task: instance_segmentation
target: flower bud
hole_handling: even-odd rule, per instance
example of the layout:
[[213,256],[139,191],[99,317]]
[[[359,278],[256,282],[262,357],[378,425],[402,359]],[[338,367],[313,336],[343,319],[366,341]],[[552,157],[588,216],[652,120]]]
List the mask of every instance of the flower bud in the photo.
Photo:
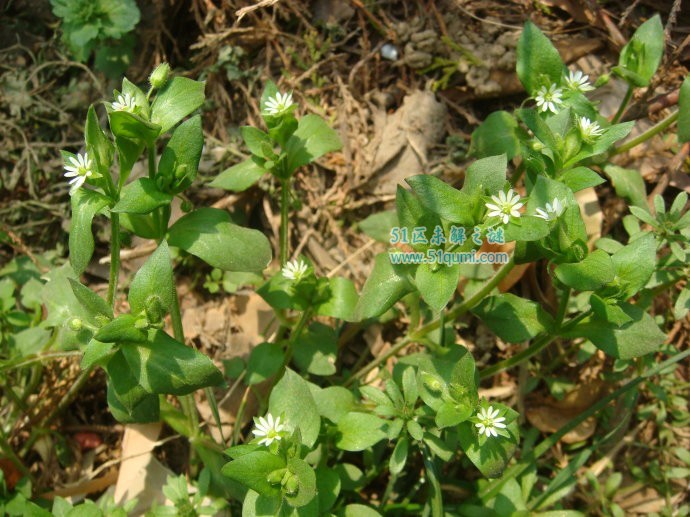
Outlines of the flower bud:
[[170,73],[170,67],[168,63],[160,63],[154,70],[151,74],[149,80],[152,87],[158,89],[162,88],[166,83]]
[[293,474],[288,479],[284,486],[285,488],[285,492],[289,495],[293,495],[297,493],[299,485],[299,481],[298,477]]
[[159,296],[155,295],[152,295],[147,298],[145,305],[145,310],[147,319],[150,324],[155,325],[161,322],[165,314],[163,307],[162,302]]
[[280,484],[287,470],[288,469],[282,468],[284,469],[278,469],[273,471],[269,473],[266,479],[268,483],[272,485],[276,485]]
[[596,81],[594,85],[597,88],[606,84],[610,81],[610,74],[602,74]]
[[145,317],[141,317],[137,319],[136,319],[134,324],[135,328],[140,330],[144,330],[148,329],[149,325],[149,320]]
[[69,320],[68,325],[71,330],[75,332],[81,331],[83,327],[83,323],[80,318],[74,317]]

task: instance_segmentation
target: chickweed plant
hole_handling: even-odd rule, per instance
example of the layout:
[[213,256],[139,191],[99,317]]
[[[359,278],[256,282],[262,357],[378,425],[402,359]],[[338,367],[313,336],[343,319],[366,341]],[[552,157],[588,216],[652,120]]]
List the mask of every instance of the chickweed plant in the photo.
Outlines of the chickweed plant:
[[[460,190],[431,175],[415,175],[398,187],[395,214],[373,216],[361,226],[395,244],[378,256],[360,293],[347,277],[321,277],[306,256],[291,257],[289,224],[293,177],[302,167],[341,147],[339,138],[322,116],[302,115],[295,96],[268,82],[260,100],[263,128],[243,127],[240,132],[252,156],[215,177],[212,186],[242,192],[268,173],[280,187],[280,266],[271,268],[257,291],[274,310],[280,326],[272,339],[256,346],[233,384],[254,392],[261,408],[252,423],[218,444],[201,430],[192,393],[203,387],[217,416],[212,390],[228,380],[208,357],[185,344],[174,277],[173,256],[190,253],[218,270],[208,281],[217,291],[226,272],[257,275],[272,263],[271,245],[261,232],[236,225],[225,210],[196,207],[170,225],[171,203],[194,182],[203,146],[201,116],[195,113],[204,103],[204,83],[171,75],[164,65],[153,72],[147,92],[126,80],[104,105],[109,131],[103,131],[94,105],[87,112],[84,151],[63,153],[71,197],[70,264],[50,272],[44,290],[49,318],[41,325],[54,331],[59,346],[81,351],[83,372],[74,389],[97,367],[105,369],[110,412],[122,423],[163,420],[186,437],[208,473],[208,492],[241,503],[244,516],[293,515],[500,515],[565,508],[563,498],[573,487],[573,472],[590,457],[580,453],[564,473],[545,480],[536,472],[536,462],[567,432],[690,355],[667,348],[664,363],[656,360],[667,335],[659,327],[688,314],[690,294],[686,286],[678,296],[674,314],[651,316],[653,298],[686,278],[690,221],[685,193],[677,196],[668,207],[660,197],[649,207],[643,191],[624,220],[627,242],[601,238],[591,249],[576,192],[605,182],[601,169],[618,184],[626,174],[608,163],[609,158],[647,140],[677,121],[680,141],[690,141],[690,81],[683,84],[677,113],[617,148],[633,129],[633,122],[620,122],[634,89],[648,86],[662,58],[664,33],[658,15],[639,27],[610,73],[628,82],[629,92],[612,120],[605,119],[587,95],[603,82],[566,67],[549,39],[532,23],[526,24],[518,45],[517,73],[529,97],[517,111],[492,113],[472,135],[471,152],[478,158],[468,168]],[[479,396],[480,380],[525,363],[554,341],[588,342],[617,362],[619,386],[542,442],[512,407]],[[348,366],[339,361],[339,347],[360,329],[395,317],[405,310],[408,328],[386,353]],[[455,323],[461,318],[477,318],[505,342],[526,344],[518,354],[479,370],[470,350],[454,342]],[[556,293],[556,303],[550,306],[497,289],[517,264],[545,263]],[[79,280],[95,251],[91,223],[96,216],[110,220],[110,284],[105,300]],[[126,232],[157,241],[157,247],[128,285],[126,310],[118,304],[121,235]],[[130,172],[143,153],[148,160],[148,176],[130,179]],[[185,487],[176,487],[175,503],[193,509]],[[449,497],[447,483],[461,483],[465,497]],[[382,365],[413,343],[416,351],[399,356],[391,370]],[[487,252],[487,241],[504,251]]]

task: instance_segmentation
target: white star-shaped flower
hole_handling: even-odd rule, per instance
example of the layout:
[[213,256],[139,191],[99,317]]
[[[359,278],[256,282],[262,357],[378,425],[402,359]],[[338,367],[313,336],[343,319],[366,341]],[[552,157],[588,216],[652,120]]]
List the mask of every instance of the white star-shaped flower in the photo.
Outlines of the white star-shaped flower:
[[290,108],[293,104],[292,93],[288,93],[282,94],[278,91],[274,97],[270,97],[266,102],[264,112],[269,115],[274,116],[280,115]]
[[118,111],[125,111],[131,113],[133,113],[137,105],[135,99],[128,93],[125,93],[118,95],[117,100],[111,104],[112,109]]
[[520,196],[511,189],[506,192],[499,192],[498,196],[493,195],[491,199],[494,203],[486,203],[486,207],[489,211],[487,214],[488,217],[498,217],[502,219],[503,224],[507,224],[511,217],[519,218],[521,216],[519,209],[523,207],[523,203],[520,202]]
[[580,131],[582,137],[585,142],[592,143],[600,136],[603,134],[603,130],[597,122],[591,121],[585,117],[578,117],[578,124]]
[[535,216],[543,219],[548,222],[557,218],[564,212],[565,206],[558,198],[554,198],[553,203],[546,203],[545,209],[537,208]]
[[478,413],[476,418],[480,421],[474,425],[479,429],[479,435],[483,434],[488,437],[494,436],[494,437],[498,436],[496,429],[502,429],[506,428],[506,424],[502,423],[505,421],[505,417],[498,417],[500,411],[490,406],[487,408],[481,408]]
[[70,188],[69,195],[73,195],[84,183],[88,177],[92,176],[93,172],[92,167],[92,162],[87,153],[82,154],[77,154],[76,157],[70,157],[67,164],[64,166],[65,172],[64,176],[67,178],[71,178],[69,182]]
[[282,269],[282,275],[286,278],[298,282],[304,277],[308,270],[308,266],[302,259],[298,259],[287,263]]
[[579,70],[574,72],[570,71],[566,79],[566,83],[568,88],[574,91],[578,91],[583,92],[594,90],[594,88],[589,82],[589,76],[584,74]]
[[535,98],[537,106],[541,112],[551,111],[553,113],[558,113],[558,109],[562,103],[562,90],[554,84],[551,84],[548,89],[543,86],[539,89]]
[[274,419],[270,413],[267,413],[266,418],[262,417],[254,418],[254,421],[257,427],[251,432],[257,437],[261,437],[258,443],[261,445],[269,446],[273,441],[280,441],[282,437],[280,433],[285,429],[285,425],[280,422],[280,416]]

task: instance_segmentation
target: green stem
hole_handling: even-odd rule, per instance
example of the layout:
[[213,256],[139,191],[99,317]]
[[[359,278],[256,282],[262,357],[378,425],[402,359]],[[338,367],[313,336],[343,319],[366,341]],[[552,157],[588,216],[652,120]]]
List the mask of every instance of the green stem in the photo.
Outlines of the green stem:
[[[488,378],[508,369],[513,368],[537,354],[556,339],[558,335],[550,334],[543,334],[535,339],[533,343],[526,349],[511,357],[486,368],[480,374],[481,378]],[[585,312],[570,320],[566,324],[561,327],[561,330],[569,329],[587,316],[590,312]]]
[[[177,341],[184,344],[185,340],[178,295],[175,287],[173,284],[173,301],[170,313],[174,336]],[[198,415],[192,395],[178,396],[182,409],[195,436],[199,436],[199,424]]]
[[[414,331],[410,333],[393,346],[388,352],[374,359],[364,367],[355,373],[345,381],[344,385],[348,386],[358,379],[362,378],[389,358],[393,356],[411,342],[423,338],[430,332],[439,328],[441,324],[440,317]],[[445,316],[447,321],[453,321],[467,312],[481,301],[485,297],[508,275],[515,265],[514,260],[511,258],[487,283],[475,293],[452,309]]]
[[297,323],[291,333],[288,341],[286,353],[285,355],[284,366],[287,367],[292,357],[293,353],[294,344],[299,338],[313,313],[313,308],[308,308],[301,314],[299,319]]
[[289,245],[288,218],[289,212],[290,190],[289,180],[281,180],[281,204],[280,208],[281,212],[280,235],[280,257],[281,267],[287,263],[289,256]]
[[567,310],[567,308],[571,293],[571,288],[567,288],[563,293],[561,298],[559,302],[559,305],[555,320],[558,327],[561,326]]
[[426,472],[429,483],[429,501],[431,509],[431,513],[432,517],[443,517],[444,515],[442,495],[441,487],[433,460],[433,459],[427,445],[422,446],[422,454]]
[[156,175],[155,152],[155,148],[153,144],[147,147],[148,164],[148,168],[149,178],[153,180]]
[[30,479],[32,479],[31,473],[14,451],[13,449],[7,440],[2,430],[0,430],[0,449],[4,454],[17,468],[23,475]]
[[111,211],[111,255],[109,281],[107,297],[107,300],[113,310],[115,306],[115,294],[117,290],[117,286],[119,274],[120,262],[120,235],[119,214]]
[[[512,257],[499,271],[476,292],[448,312],[446,315],[446,321],[453,321],[467,312],[480,302],[508,275],[515,265]],[[423,336],[440,327],[440,319],[437,319],[425,325],[410,335],[413,340]]]
[[690,348],[674,356],[627,383],[617,390],[601,399],[544,440],[531,451],[524,455],[519,462],[505,471],[501,478],[488,483],[479,491],[479,497],[483,500],[487,500],[497,495],[507,480],[514,479],[527,469],[535,465],[537,459],[545,453],[565,435],[604,408],[609,404],[645,380],[658,374],[667,368],[681,361],[690,355]]
[[664,130],[674,123],[679,118],[679,111],[676,111],[637,137],[616,148],[611,152],[611,156],[614,156],[626,152],[656,135]]
[[631,100],[634,88],[631,84],[629,84],[625,95],[618,110],[610,123],[615,124],[619,121],[626,109],[630,100]]

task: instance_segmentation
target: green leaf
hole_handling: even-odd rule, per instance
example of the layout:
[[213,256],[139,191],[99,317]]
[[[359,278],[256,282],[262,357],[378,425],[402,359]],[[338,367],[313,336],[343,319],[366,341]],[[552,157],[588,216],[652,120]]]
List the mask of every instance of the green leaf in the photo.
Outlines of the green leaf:
[[226,464],[222,469],[222,474],[234,480],[266,497],[276,497],[280,495],[280,484],[270,484],[267,479],[272,472],[285,468],[287,465],[284,459],[267,451],[259,450],[242,456]]
[[549,233],[549,227],[547,222],[540,218],[533,216],[523,216],[519,218],[511,218],[509,224],[505,226],[504,237],[506,242],[519,241],[535,241],[545,238]]
[[270,149],[273,154],[274,143],[268,135],[259,129],[252,126],[244,126],[239,129],[244,141],[252,155],[263,158],[269,158],[264,151],[265,148]]
[[555,327],[553,319],[549,314],[544,311],[538,303],[508,293],[487,297],[471,311],[476,315],[494,332],[502,339],[512,343],[516,343],[528,340],[543,332],[553,332]]
[[285,498],[290,506],[297,508],[303,507],[313,500],[316,496],[316,475],[313,468],[302,459],[294,458],[289,458],[287,465],[287,470],[297,477],[298,481],[298,486],[296,494],[292,495],[286,493]]
[[136,114],[124,111],[116,111],[110,110],[108,114],[110,126],[113,135],[118,138],[146,142],[147,146],[153,143],[162,131],[160,125],[149,121]]
[[316,309],[316,314],[341,319],[345,321],[352,322],[356,321],[354,311],[359,298],[355,287],[352,281],[343,277],[333,277],[328,280],[328,298],[325,302],[321,302]]
[[309,326],[308,331],[302,334],[293,345],[294,361],[300,370],[316,375],[324,376],[333,375],[336,371],[335,363],[337,356],[337,337],[334,329],[321,323],[316,322]]
[[372,508],[361,504],[348,504],[341,513],[342,517],[381,517],[381,514]]
[[41,327],[29,327],[8,336],[9,348],[13,354],[16,353],[20,356],[24,357],[41,352],[47,345],[51,336],[51,332]]
[[319,511],[324,513],[331,509],[338,497],[341,487],[341,482],[337,472],[326,466],[319,466],[316,470],[316,475],[317,491],[319,499]]
[[593,156],[608,151],[612,144],[626,137],[631,131],[634,125],[634,121],[627,122],[616,124],[604,129],[603,134],[596,139],[590,150],[585,146],[583,146],[586,152],[578,154],[578,160],[582,159],[585,157]]
[[[435,208],[429,206],[425,206],[417,196],[398,185],[396,193],[396,205],[398,218],[400,222],[401,227],[405,228],[412,248],[417,251],[425,251],[430,247],[430,243],[436,230],[441,224],[441,220]],[[435,195],[439,192],[435,186],[429,193]],[[434,201],[433,198],[426,201],[433,205]],[[424,188],[421,189],[422,196],[425,196]]]
[[161,191],[158,187],[155,181],[146,177],[142,177],[124,186],[121,192],[119,202],[112,208],[112,212],[138,214],[146,214],[151,212],[160,207],[168,205],[172,202],[173,195]]
[[535,109],[531,108],[527,109],[519,109],[515,111],[517,115],[534,134],[536,138],[552,151],[556,151],[561,147],[561,143],[556,138],[548,124],[544,120]]
[[362,451],[372,446],[387,437],[387,433],[385,432],[386,422],[372,414],[356,412],[350,412],[339,420],[337,427],[339,433],[336,439],[336,445],[339,449],[349,451]]
[[570,188],[573,192],[577,192],[586,188],[594,187],[605,182],[606,180],[593,170],[586,167],[577,167],[566,171],[561,174],[558,179]]
[[92,317],[91,321],[98,322],[98,317],[109,319],[113,318],[112,308],[108,305],[109,304],[93,291],[72,278],[68,278],[73,293],[81,305]]
[[[407,178],[406,181],[412,188],[423,206],[447,221],[469,226],[474,224],[473,210],[470,196],[452,187],[435,176],[422,174]],[[407,191],[398,187],[398,216],[400,224],[409,228],[410,235],[414,226],[426,226],[428,231],[433,231],[435,224],[424,223],[425,215],[423,211],[415,208],[411,201],[415,199]]]
[[114,354],[116,345],[113,343],[105,343],[98,341],[95,339],[91,339],[84,349],[84,353],[80,364],[82,369],[87,369],[96,365],[98,366],[105,367],[111,356]]
[[460,268],[458,264],[452,265],[453,266],[421,264],[417,269],[415,279],[416,286],[425,302],[436,312],[441,311],[448,303],[452,298],[457,288],[460,276]]
[[585,258],[582,262],[576,263],[567,263],[561,264],[555,269],[554,274],[563,284],[580,291],[589,291],[599,289],[613,280],[615,275],[613,263],[610,256],[604,250],[596,250]]
[[642,356],[658,350],[660,346],[665,340],[666,336],[658,327],[651,316],[639,307],[621,301],[619,305],[622,310],[632,321],[619,327],[614,324],[608,323],[599,319],[595,316],[590,316],[581,321],[574,327],[560,335],[567,338],[583,337],[588,339],[596,346],[611,356],[621,359],[629,359]]
[[336,132],[320,117],[313,114],[309,114],[300,119],[296,130],[288,140],[286,150],[288,156],[287,167],[290,174],[294,172],[297,168],[312,162],[327,153],[341,149],[342,144]]
[[441,429],[448,427],[454,427],[468,419],[473,414],[473,406],[468,403],[445,402],[438,408],[435,420],[436,425]]
[[616,275],[613,281],[617,283],[620,298],[626,300],[634,295],[645,286],[656,269],[656,239],[652,233],[647,233],[633,241],[615,253],[611,257]]
[[272,257],[271,245],[264,234],[256,230],[240,227],[230,222],[230,216],[226,211],[212,208],[200,208],[182,217],[169,229],[168,240],[171,245],[176,246],[202,259],[210,265],[224,270],[235,271],[260,271],[266,268]]
[[158,304],[163,313],[160,318],[173,307],[175,293],[171,260],[167,243],[163,240],[137,273],[131,283],[128,298],[132,313],[137,315],[145,311],[158,310],[151,304]]
[[678,106],[678,111],[679,115],[678,120],[678,130],[677,135],[679,143],[684,143],[690,141],[690,76],[686,77],[681,86],[679,91]]
[[471,195],[476,193],[492,195],[497,193],[502,190],[506,182],[507,156],[504,154],[480,159],[471,164],[467,169],[463,186],[462,192]]
[[281,346],[276,344],[266,342],[258,345],[251,351],[247,366],[245,382],[248,386],[262,382],[276,374],[283,365],[285,359],[283,350]]
[[474,406],[478,398],[477,389],[479,377],[473,357],[464,346],[454,346],[443,350],[440,354],[432,356],[424,353],[408,355],[400,359],[398,369],[410,364],[417,367],[419,372],[418,383],[419,394],[425,404],[437,412],[442,404],[450,399],[463,404]]
[[535,94],[540,86],[547,86],[551,84],[560,84],[564,69],[564,65],[558,52],[547,37],[543,34],[539,28],[529,20],[525,25],[517,46],[517,61],[516,68],[517,74],[526,91],[531,95]]
[[93,104],[88,109],[85,127],[85,140],[89,156],[94,158],[98,171],[102,174],[109,174],[109,169],[113,162],[114,150],[113,143],[107,138],[100,125]]
[[80,275],[84,272],[90,261],[94,250],[94,240],[92,232],[92,222],[95,215],[106,207],[109,202],[108,198],[96,191],[80,188],[71,196],[72,217],[69,238],[70,262],[76,274]]
[[614,68],[613,72],[618,74],[631,84],[640,87],[648,86],[662,59],[665,43],[665,35],[660,16],[657,14],[640,26],[633,35],[631,39],[622,49],[619,58],[619,66]]
[[321,389],[309,384],[310,388],[319,413],[323,417],[337,424],[341,418],[351,411],[355,410],[356,406],[355,398],[351,391],[341,386],[332,386]]
[[[242,517],[273,517],[277,515],[283,515],[281,508],[283,504],[282,496],[279,495],[271,497],[258,494],[256,491],[250,489],[246,491],[242,504]],[[237,484],[241,481],[235,481]]]
[[125,76],[122,80],[122,94],[127,93],[134,99],[137,111],[141,112],[146,119],[150,115],[150,109],[149,102],[144,91],[126,78]]
[[388,253],[382,253],[376,256],[374,266],[364,285],[355,310],[355,320],[357,321],[378,316],[382,314],[389,309],[406,294],[414,290],[407,279],[400,275],[391,263]]
[[162,153],[158,167],[158,176],[165,184],[164,190],[174,193],[178,193],[188,188],[196,177],[204,143],[201,117],[197,115],[185,121],[176,128]]
[[122,188],[130,174],[134,165],[139,159],[145,147],[145,143],[140,140],[133,140],[126,138],[119,137],[115,135],[115,143],[118,154],[118,159],[120,170],[120,175],[118,179],[119,187]]
[[602,298],[593,293],[590,297],[590,304],[595,317],[605,322],[613,325],[619,327],[632,321],[632,319],[619,305],[615,300]]
[[374,213],[358,223],[359,228],[368,236],[379,242],[389,243],[391,238],[391,228],[398,226],[397,210],[388,210],[382,212]]
[[148,336],[146,332],[134,326],[138,318],[130,314],[122,314],[98,330],[94,336],[95,339],[103,343],[110,343],[133,342],[138,343],[145,342]]
[[121,349],[113,355],[105,367],[108,377],[108,403],[115,418],[124,423],[131,422],[149,422],[158,421],[160,408],[157,395],[153,395],[145,390],[139,383],[136,374],[127,361]]
[[497,111],[490,114],[478,128],[474,130],[471,136],[471,142],[469,152],[470,155],[480,158],[501,155],[506,155],[508,160],[520,154],[520,136],[521,132],[516,119],[512,114],[505,111]]
[[238,192],[246,190],[258,181],[267,171],[258,164],[253,158],[250,158],[223,171],[210,183],[210,187],[218,188]]
[[156,124],[160,125],[160,132],[161,134],[166,132],[202,105],[205,99],[205,83],[182,77],[175,77],[168,82],[162,90],[158,92],[151,108],[151,121]]
[[312,447],[317,440],[320,428],[320,418],[317,407],[306,380],[289,368],[286,368],[285,373],[272,390],[269,400],[269,412],[274,415],[284,415],[286,420],[286,429],[290,432],[299,427],[302,438],[302,443],[308,447]]
[[392,474],[396,475],[403,471],[407,460],[409,445],[409,441],[406,436],[402,436],[397,442],[389,461],[389,469]]
[[690,310],[690,287],[686,286],[686,287],[682,289],[674,305],[674,316],[676,320],[680,320],[686,316]]
[[512,457],[519,441],[519,429],[517,419],[518,415],[515,411],[500,404],[493,403],[492,407],[505,411],[508,437],[501,436],[493,437],[478,436],[478,432],[473,422],[466,421],[458,426],[458,436],[460,444],[467,456],[485,477],[492,478],[500,477],[507,463]]
[[184,345],[160,330],[150,330],[148,343],[133,343],[125,345],[121,349],[132,374],[137,380],[138,384],[150,393],[184,395],[191,393],[199,388],[221,384],[223,380],[222,374],[208,357],[192,348]]
[[151,214],[142,215],[122,213],[124,214],[120,214],[120,225],[125,229],[140,237],[147,239],[158,239],[160,238],[158,225]]

